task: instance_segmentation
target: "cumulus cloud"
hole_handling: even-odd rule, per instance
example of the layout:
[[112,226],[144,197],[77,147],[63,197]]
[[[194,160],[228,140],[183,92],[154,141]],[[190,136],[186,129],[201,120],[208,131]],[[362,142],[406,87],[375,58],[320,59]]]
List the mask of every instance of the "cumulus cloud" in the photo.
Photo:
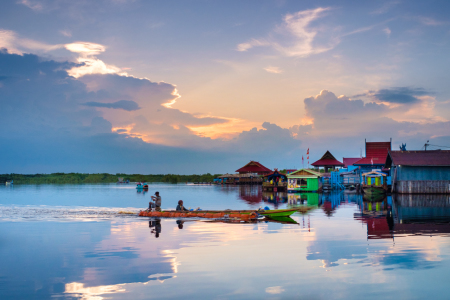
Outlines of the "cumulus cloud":
[[[252,159],[260,160],[273,167],[279,166],[288,157],[297,157],[300,143],[288,130],[267,122],[259,129],[255,128],[241,133],[231,140],[213,139],[198,135],[187,126],[205,126],[227,123],[228,119],[213,117],[200,117],[161,105],[179,97],[174,95],[175,85],[115,74],[89,74],[76,78],[67,74],[77,63],[46,60],[34,54],[11,54],[4,50],[0,54],[0,121],[2,145],[0,152],[0,172],[44,172],[67,171],[98,172],[155,172],[233,172],[236,165],[240,165]],[[280,151],[280,144],[289,149]]]
[[301,11],[291,14],[284,15],[283,23],[279,25],[269,37],[261,39],[252,39],[248,42],[242,43],[237,46],[237,51],[246,51],[254,47],[263,46],[270,46],[286,56],[303,57],[313,54],[325,52],[335,47],[339,41],[331,37],[328,37],[328,41],[324,44],[320,45],[315,41],[317,36],[322,31],[317,28],[312,27],[312,23],[318,19],[323,17],[331,8],[327,7],[324,8],[320,7],[319,8]]
[[73,67],[72,69],[68,70],[68,74],[73,77],[78,78],[88,74],[112,74],[127,75],[127,73],[123,71],[119,68],[113,65],[107,64],[95,56],[105,51],[106,47],[102,45],[94,43],[86,42],[76,42],[64,45],[65,48],[70,51],[79,54],[77,61],[79,65]]
[[111,103],[93,102],[87,102],[82,104],[82,105],[94,107],[100,107],[116,109],[122,109],[128,111],[132,111],[139,110],[140,108],[138,104],[136,102],[128,100],[119,100],[119,101]]
[[[388,141],[392,136],[394,145],[407,142],[411,149],[419,149],[426,140],[434,136],[447,136],[450,129],[450,122],[444,119],[429,119],[420,103],[409,106],[391,106],[384,103],[365,101],[344,96],[337,96],[328,90],[323,90],[318,95],[304,99],[306,118],[312,122],[290,127],[291,132],[300,136],[304,145],[313,145],[312,152],[312,160],[317,159],[328,149],[331,143],[336,157],[359,157],[360,149],[364,149],[364,139],[368,137],[368,141]],[[423,89],[407,89],[407,94],[417,97],[426,93]],[[420,116],[416,111],[417,104],[421,112]],[[405,89],[394,89],[394,91],[405,91]]]

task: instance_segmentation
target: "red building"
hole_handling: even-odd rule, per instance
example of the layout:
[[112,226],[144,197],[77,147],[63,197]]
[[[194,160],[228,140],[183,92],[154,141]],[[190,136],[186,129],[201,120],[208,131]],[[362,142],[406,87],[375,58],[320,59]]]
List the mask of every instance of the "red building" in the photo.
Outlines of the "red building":
[[266,175],[272,173],[272,170],[269,169],[264,166],[258,162],[254,161],[250,161],[250,162],[241,168],[235,171],[238,172],[240,174],[249,174]]
[[353,164],[361,159],[361,157],[357,158],[343,158],[344,167],[347,168],[348,166],[352,166]]
[[369,167],[371,169],[381,169],[384,167],[389,151],[391,151],[391,141],[387,142],[365,142],[365,157],[360,159],[352,164],[356,166]]

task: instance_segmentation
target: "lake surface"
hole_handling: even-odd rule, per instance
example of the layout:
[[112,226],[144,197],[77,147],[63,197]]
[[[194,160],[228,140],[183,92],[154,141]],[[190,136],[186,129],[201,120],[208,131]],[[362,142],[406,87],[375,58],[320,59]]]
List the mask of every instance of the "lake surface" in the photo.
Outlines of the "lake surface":
[[[106,184],[102,185],[30,185],[0,186],[0,299],[147,299],[151,298],[204,299],[288,299],[292,298],[313,299],[448,299],[450,290],[450,200],[448,196],[431,195],[386,197],[377,202],[367,202],[359,195],[353,193],[307,194],[262,193],[260,187],[151,184],[149,193],[137,192],[133,185]],[[154,191],[161,192],[163,208],[175,208],[178,200],[183,199],[187,207],[207,209],[255,209],[259,207],[282,208],[301,205],[310,205],[316,208],[305,215],[293,214],[293,224],[269,222],[247,223],[230,223],[169,219],[158,220],[130,215],[119,215],[119,211],[137,212],[146,207]]]

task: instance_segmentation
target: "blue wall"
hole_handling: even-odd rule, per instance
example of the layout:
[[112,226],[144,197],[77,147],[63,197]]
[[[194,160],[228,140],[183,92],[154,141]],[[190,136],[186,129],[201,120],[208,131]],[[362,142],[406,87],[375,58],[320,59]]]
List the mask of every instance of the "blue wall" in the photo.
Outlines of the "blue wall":
[[450,180],[450,167],[431,167],[419,166],[421,167],[413,166],[397,166],[397,180],[401,181],[408,180]]

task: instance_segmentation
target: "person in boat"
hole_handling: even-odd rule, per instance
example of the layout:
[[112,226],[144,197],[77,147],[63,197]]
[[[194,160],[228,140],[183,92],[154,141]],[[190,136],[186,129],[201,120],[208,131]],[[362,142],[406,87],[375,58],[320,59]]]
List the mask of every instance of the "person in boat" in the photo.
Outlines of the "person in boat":
[[154,201],[154,203],[150,201],[149,203],[149,207],[150,211],[154,206],[156,212],[157,211],[161,211],[161,195],[160,197],[159,192],[155,192],[155,196],[151,196],[152,201]]
[[180,201],[179,199],[178,204],[176,208],[176,211],[190,211],[183,206],[183,202],[181,199]]

